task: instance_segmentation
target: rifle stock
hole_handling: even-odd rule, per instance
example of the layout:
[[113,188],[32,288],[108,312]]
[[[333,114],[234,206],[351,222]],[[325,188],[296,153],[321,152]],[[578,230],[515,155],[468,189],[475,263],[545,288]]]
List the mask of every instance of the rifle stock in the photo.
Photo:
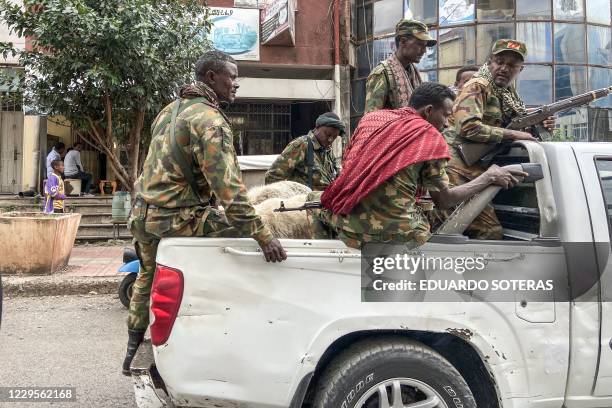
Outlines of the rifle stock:
[[[529,128],[534,137],[542,140],[541,134],[544,132],[540,125],[544,120],[558,112],[587,104],[595,100],[606,96],[612,92],[612,87],[607,87],[582,94],[572,97],[550,104],[542,106],[527,114],[515,117],[506,128],[512,130],[523,130]],[[485,163],[491,160],[497,154],[505,149],[512,141],[508,140],[498,144],[484,143],[465,141],[456,146],[459,155],[467,166],[471,166],[480,161]]]

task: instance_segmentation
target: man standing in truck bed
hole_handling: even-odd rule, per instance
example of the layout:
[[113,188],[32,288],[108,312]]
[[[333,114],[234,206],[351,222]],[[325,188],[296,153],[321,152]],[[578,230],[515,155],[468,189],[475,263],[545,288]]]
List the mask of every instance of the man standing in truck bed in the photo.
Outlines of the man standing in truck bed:
[[[135,247],[141,264],[139,274],[134,286],[129,308],[128,323],[129,338],[123,373],[130,376],[130,364],[149,324],[149,298],[156,266],[157,247],[161,238],[198,236],[217,237],[232,237],[251,236],[259,243],[267,261],[277,262],[286,259],[285,251],[261,220],[248,200],[235,153],[231,127],[228,119],[220,109],[220,102],[233,102],[238,86],[236,80],[238,73],[236,62],[227,54],[217,51],[209,51],[197,62],[195,71],[196,83],[185,86],[179,92],[180,99],[166,106],[157,117],[152,126],[152,139],[143,170],[135,186],[136,200],[128,223],[134,237]],[[226,212],[221,214],[211,203],[216,198]]]
[[422,82],[421,78],[415,64],[419,63],[427,48],[435,46],[437,42],[434,38],[430,36],[426,25],[420,21],[403,19],[396,25],[395,36],[396,51],[372,70],[366,81],[366,97],[364,114],[370,112],[381,109],[395,109],[409,106],[409,100],[412,93]]
[[[445,132],[445,136],[451,147],[451,158],[447,170],[451,184],[456,186],[465,184],[481,175],[486,169],[487,163],[478,162],[469,166],[464,162],[457,150],[458,145],[467,141],[482,143],[499,143],[503,140],[536,140],[530,133],[505,128],[513,118],[526,113],[525,105],[517,93],[513,83],[522,70],[527,51],[524,43],[510,39],[500,39],[494,43],[488,60],[464,87],[454,103],[452,116],[449,120],[449,127]],[[474,239],[502,239],[502,228],[493,207],[490,203],[466,230],[465,234]],[[550,118],[543,124],[548,128],[554,127],[554,119]]]

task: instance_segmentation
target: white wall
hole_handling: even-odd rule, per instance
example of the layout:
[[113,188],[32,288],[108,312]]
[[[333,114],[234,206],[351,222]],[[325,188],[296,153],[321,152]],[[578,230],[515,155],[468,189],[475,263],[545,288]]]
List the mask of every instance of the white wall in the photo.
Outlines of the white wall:
[[239,87],[237,94],[238,99],[268,99],[303,100],[334,100],[334,84],[332,80],[292,79],[259,78],[243,77],[239,79]]
[[[15,48],[21,49],[25,49],[25,39],[17,36],[11,33],[6,25],[0,23],[0,42],[13,42]],[[18,64],[18,58],[16,57],[9,56],[5,60],[0,54],[0,64]],[[18,4],[22,4],[22,0],[9,0],[13,3]]]

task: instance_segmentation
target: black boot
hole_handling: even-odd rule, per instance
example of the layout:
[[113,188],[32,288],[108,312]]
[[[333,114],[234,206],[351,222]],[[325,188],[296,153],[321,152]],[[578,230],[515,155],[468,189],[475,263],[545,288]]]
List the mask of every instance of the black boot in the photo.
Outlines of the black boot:
[[128,329],[129,336],[126,355],[124,360],[122,369],[123,375],[129,376],[131,375],[130,368],[131,363],[134,357],[139,346],[142,342],[144,337],[145,331],[137,330],[132,330]]

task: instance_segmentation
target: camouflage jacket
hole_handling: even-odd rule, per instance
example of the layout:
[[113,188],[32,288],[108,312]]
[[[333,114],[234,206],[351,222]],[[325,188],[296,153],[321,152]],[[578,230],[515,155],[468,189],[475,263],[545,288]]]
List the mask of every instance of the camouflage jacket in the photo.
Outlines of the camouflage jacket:
[[332,214],[326,210],[320,216],[324,222],[328,223],[339,233],[339,237],[349,246],[356,248],[360,248],[362,244],[370,242],[411,242],[417,245],[423,245],[431,236],[429,222],[421,207],[416,204],[416,195],[418,187],[432,191],[437,191],[449,185],[448,177],[445,169],[447,160],[434,160],[414,164],[402,170],[378,187],[368,195],[347,215]]
[[313,144],[313,157],[314,165],[312,171],[312,186],[309,187],[316,191],[322,191],[336,178],[340,168],[331,150],[323,147],[318,141],[312,131],[307,134],[291,141],[277,158],[265,175],[265,183],[268,184],[279,181],[286,180],[294,181],[308,186],[308,173],[307,159],[308,141],[311,140]]
[[193,173],[200,191],[196,194],[190,187],[179,166],[173,158],[171,146],[169,120],[158,129],[158,125],[170,116],[176,101],[168,105],[159,113],[152,126],[152,139],[142,172],[135,185],[137,197],[142,198],[147,204],[166,209],[170,217],[179,215],[183,218],[191,218],[184,210],[201,208],[206,205],[214,194],[219,204],[223,206],[227,220],[240,236],[251,236],[261,243],[267,243],[272,239],[272,235],[264,225],[247,198],[233,143],[232,131],[228,120],[219,107],[216,95],[210,88],[200,82],[181,92],[181,97],[189,99],[196,97],[204,97],[208,103],[195,103],[177,115],[175,133]]
[[452,158],[449,165],[466,167],[454,147],[466,140],[487,143],[500,143],[503,136],[503,124],[511,118],[504,118],[502,113],[500,100],[493,93],[488,81],[483,78],[473,78],[465,84],[461,92],[455,101],[453,108],[453,113],[449,121],[449,127],[444,131],[444,135],[451,148]]
[[[390,69],[389,70],[384,60],[372,70],[366,81],[366,90],[364,114],[370,112],[382,109],[396,109],[401,108],[399,92],[398,86],[394,77]],[[420,83],[420,77],[414,75],[410,79],[411,82]],[[416,68],[413,64],[413,72],[417,72]],[[406,72],[407,76],[411,73]]]

